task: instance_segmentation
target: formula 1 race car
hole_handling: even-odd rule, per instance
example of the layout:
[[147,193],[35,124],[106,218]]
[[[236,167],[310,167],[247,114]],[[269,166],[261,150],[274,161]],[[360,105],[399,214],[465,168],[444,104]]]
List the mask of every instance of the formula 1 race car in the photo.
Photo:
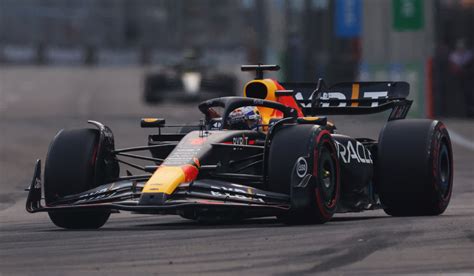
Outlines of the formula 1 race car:
[[[147,146],[115,149],[113,131],[99,122],[89,121],[96,128],[61,130],[52,141],[46,158],[43,183],[41,179],[41,161],[37,161],[26,204],[28,213],[47,212],[55,225],[69,229],[102,227],[112,213],[120,210],[149,214],[175,214],[191,220],[238,219],[268,216],[275,216],[287,224],[325,223],[337,212],[357,212],[382,208],[391,216],[417,216],[438,215],[444,212],[450,200],[453,183],[453,159],[450,138],[444,123],[436,120],[405,119],[412,102],[408,100],[409,84],[404,82],[364,82],[342,83],[326,88],[322,79],[315,83],[279,83],[275,80],[262,78],[264,70],[278,70],[277,65],[248,65],[241,68],[247,71],[256,71],[256,78],[244,86],[244,97],[221,97],[202,102],[198,107],[205,117],[200,123],[179,133],[169,133],[161,130],[168,127],[164,119],[146,118],[141,120],[141,127],[157,128],[158,134],[149,135]],[[378,141],[366,138],[353,138],[336,132],[336,127],[321,115],[378,113],[387,110],[391,110],[387,123],[380,132]],[[263,119],[257,129],[234,129],[228,119],[233,110],[249,106],[256,107]],[[145,174],[133,175],[128,171],[126,175],[120,175],[120,163],[142,170]],[[123,160],[124,157],[150,161],[150,165],[144,166]],[[130,152],[149,150],[151,155],[145,156]]]
[[194,101],[223,96],[228,96],[235,95],[237,80],[235,76],[229,73],[220,72],[209,67],[203,62],[197,50],[188,51],[182,62],[171,66],[163,66],[147,73],[144,78],[143,85],[143,99],[146,103],[155,104],[167,99],[186,101]]

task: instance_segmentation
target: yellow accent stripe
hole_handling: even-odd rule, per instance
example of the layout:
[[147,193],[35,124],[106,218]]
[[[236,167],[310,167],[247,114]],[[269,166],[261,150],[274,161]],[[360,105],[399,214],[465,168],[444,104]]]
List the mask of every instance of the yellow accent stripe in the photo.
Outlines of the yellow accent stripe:
[[[357,99],[359,99],[359,93],[360,85],[357,83],[353,84],[352,85],[352,94],[351,98],[352,100]],[[351,105],[351,106],[356,107],[360,104],[357,102],[353,102]]]
[[152,176],[146,183],[141,193],[164,193],[169,195],[173,193],[178,186],[185,181],[185,175],[181,167],[162,166],[158,168]]
[[143,121],[147,123],[152,123],[158,121],[158,118],[143,118]]
[[315,121],[319,120],[319,117],[303,117],[304,120],[309,121]]

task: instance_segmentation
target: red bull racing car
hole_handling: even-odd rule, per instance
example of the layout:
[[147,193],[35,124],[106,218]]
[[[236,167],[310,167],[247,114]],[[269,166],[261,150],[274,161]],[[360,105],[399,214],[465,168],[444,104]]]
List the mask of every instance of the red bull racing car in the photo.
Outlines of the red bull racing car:
[[[66,229],[99,228],[107,221],[111,213],[122,211],[150,214],[172,214],[195,220],[224,219],[240,219],[273,215],[288,224],[328,222],[336,212],[356,212],[381,208],[388,214],[394,216],[413,216],[438,215],[444,212],[450,200],[453,182],[453,157],[449,135],[443,123],[436,120],[405,119],[412,101],[408,100],[409,86],[406,82],[365,82],[341,83],[327,88],[321,79],[316,83],[283,83],[263,78],[263,71],[279,69],[277,65],[247,65],[243,70],[256,72],[256,78],[245,85],[243,97],[225,97],[212,99],[198,104],[204,119],[190,131],[172,133],[162,130],[168,127],[164,119],[152,118],[141,119],[141,127],[157,128],[158,134],[149,135],[147,146],[115,149],[113,131],[99,122],[89,121],[95,128],[62,130],[55,136],[49,148],[42,178],[41,161],[37,161],[26,204],[28,213],[47,212],[55,225]],[[336,132],[335,126],[324,116],[338,114],[368,114],[381,112],[391,110],[387,123],[380,132],[378,141],[366,138],[354,138]],[[144,172],[140,174],[120,174],[120,164],[130,166]],[[125,161],[123,157],[150,161],[146,166]],[[139,155],[139,151],[150,151],[149,155]],[[249,119],[253,124],[244,124]]]

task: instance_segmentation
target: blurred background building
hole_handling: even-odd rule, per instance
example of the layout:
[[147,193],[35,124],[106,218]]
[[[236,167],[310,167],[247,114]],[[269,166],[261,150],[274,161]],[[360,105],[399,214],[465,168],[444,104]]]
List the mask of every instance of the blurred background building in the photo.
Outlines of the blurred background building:
[[180,61],[184,50],[197,47],[208,62],[222,68],[235,68],[242,63],[277,63],[283,66],[278,77],[291,81],[313,81],[322,76],[328,83],[357,80],[405,80],[410,83],[412,96],[415,100],[414,112],[419,116],[474,116],[473,84],[474,0],[234,0],[87,0],[75,1],[53,0],[0,0],[0,65],[81,66],[150,66],[175,63]]

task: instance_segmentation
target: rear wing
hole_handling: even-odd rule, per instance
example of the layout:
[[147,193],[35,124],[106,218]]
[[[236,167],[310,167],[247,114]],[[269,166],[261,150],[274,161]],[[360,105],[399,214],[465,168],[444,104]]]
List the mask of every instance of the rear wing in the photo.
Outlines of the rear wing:
[[293,90],[293,95],[295,99],[300,105],[305,116],[326,115],[365,114],[370,114],[392,109],[391,113],[388,120],[402,119],[406,116],[413,101],[407,99],[409,92],[409,84],[406,82],[347,82],[339,83],[327,88],[323,80],[321,79],[316,83],[281,83],[282,86],[289,90]]

